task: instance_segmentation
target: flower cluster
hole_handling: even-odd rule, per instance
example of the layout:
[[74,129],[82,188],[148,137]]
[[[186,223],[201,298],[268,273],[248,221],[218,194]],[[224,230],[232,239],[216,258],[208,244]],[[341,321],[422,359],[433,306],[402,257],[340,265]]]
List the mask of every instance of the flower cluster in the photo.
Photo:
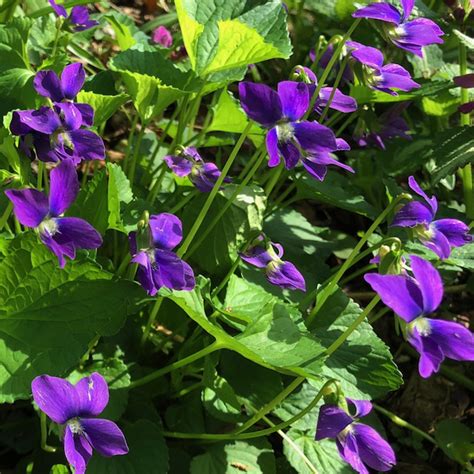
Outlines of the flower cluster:
[[94,132],[85,128],[93,126],[94,112],[90,105],[73,102],[85,82],[85,72],[81,63],[74,63],[64,68],[60,78],[51,70],[41,71],[36,74],[34,81],[34,87],[39,94],[49,99],[52,107],[44,106],[36,110],[27,110],[17,111],[13,113],[10,129],[14,135],[20,136],[20,146],[27,156],[46,162],[56,162],[64,160],[71,160],[76,164],[83,160],[102,160],[105,156],[105,148],[102,138]]

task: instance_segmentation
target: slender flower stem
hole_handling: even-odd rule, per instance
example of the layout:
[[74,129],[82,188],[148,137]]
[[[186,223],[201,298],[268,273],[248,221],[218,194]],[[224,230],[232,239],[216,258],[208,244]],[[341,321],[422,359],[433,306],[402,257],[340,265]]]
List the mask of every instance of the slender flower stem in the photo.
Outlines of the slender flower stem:
[[185,254],[203,222],[205,217],[207,214],[229,171],[249,132],[252,125],[251,122],[249,122],[233,149],[220,175],[203,206],[184,242],[177,252],[177,256],[181,257]]
[[252,178],[260,167],[263,161],[266,156],[266,150],[263,150],[258,160],[254,164],[253,168],[249,172],[242,182],[238,185],[226,203],[198,238],[189,252],[188,255],[192,255],[200,246],[209,234],[217,224],[222,218],[225,213],[233,203],[237,197],[242,191]]
[[321,77],[318,82],[318,84],[311,98],[310,104],[307,111],[302,120],[307,120],[309,116],[313,109],[320,92],[332,69],[335,64],[339,58],[341,52],[346,42],[359,24],[362,19],[358,18],[353,23],[349,29],[343,37],[339,43],[327,65],[323,72]]
[[368,319],[368,322],[371,324],[375,323],[377,321],[382,317],[389,312],[390,312],[390,308],[386,307],[384,307],[379,311],[372,317]]
[[359,114],[356,112],[354,112],[350,114],[350,115],[335,132],[336,137],[339,137],[342,133],[354,120],[358,118]]
[[128,138],[127,149],[125,157],[123,161],[123,168],[124,172],[127,172],[127,168],[129,167],[129,164],[132,147],[132,143],[139,118],[138,113],[137,113],[131,122],[129,135]]
[[157,197],[161,188],[161,184],[166,174],[166,171],[167,167],[164,162],[163,164],[162,162],[160,173],[152,187],[148,195],[147,200],[151,206],[153,204]]
[[347,259],[336,274],[322,291],[317,298],[316,304],[307,319],[307,326],[310,326],[320,309],[335,290],[336,286],[359,253],[363,246],[378,227],[402,199],[411,199],[411,196],[403,193],[394,199],[378,217],[369,228],[355,247]]
[[337,338],[329,347],[326,351],[326,354],[329,356],[337,350],[347,339],[361,323],[365,320],[368,315],[372,310],[378,303],[380,301],[380,297],[377,294],[371,301],[363,311],[346,330],[346,331]]
[[[289,436],[280,429],[276,431],[287,443],[296,453],[303,461],[311,472],[314,474],[318,474],[318,472],[310,460],[305,454],[301,447],[296,444]],[[268,424],[274,429],[276,425],[270,421],[267,417],[263,417],[264,421]]]
[[[463,184],[464,198],[466,209],[466,215],[469,220],[474,219],[474,194],[473,189],[472,166],[470,162],[462,169],[461,173]],[[466,74],[467,70],[467,50],[465,45],[460,40],[459,46],[460,75]],[[461,104],[469,102],[468,88],[461,88]],[[461,114],[460,120],[462,126],[470,126],[470,114]]]
[[131,163],[130,162],[129,175],[129,180],[131,185],[134,186],[133,185],[135,174],[136,167],[141,144],[143,139],[146,127],[146,126],[143,122],[135,144],[134,145],[134,150]]
[[283,171],[284,167],[284,166],[281,162],[277,167],[273,169],[271,173],[270,178],[265,187],[265,193],[267,197],[269,197],[273,189],[277,183]]
[[[330,384],[334,383],[334,380],[329,380],[320,390],[311,403],[300,412],[288,420],[275,425],[270,428],[260,430],[251,432],[234,432],[225,434],[191,433],[168,432],[164,432],[164,435],[168,437],[183,439],[190,439],[209,440],[216,441],[232,439],[251,439],[269,435],[284,429],[293,424],[312,410],[322,398],[324,391]],[[245,423],[249,427],[253,426],[255,422],[250,423],[251,420],[254,420],[255,416]],[[272,409],[276,407],[284,398],[282,398],[279,402],[274,405]],[[301,377],[298,377],[294,382],[298,381],[305,378]],[[266,418],[264,413],[258,420]]]
[[344,286],[351,281],[359,276],[364,274],[368,271],[377,268],[377,264],[368,264],[354,272],[342,280],[341,281],[341,286]]
[[47,443],[47,420],[45,412],[41,412],[40,415],[41,438],[41,449],[42,449],[47,452],[52,453],[56,452],[57,448],[55,447],[49,446]]
[[334,83],[332,89],[330,96],[326,105],[319,119],[319,121],[321,124],[324,120],[329,110],[331,104],[334,98],[337,88],[341,81],[343,76],[344,71],[348,62],[350,56],[348,54],[342,62]]
[[437,446],[437,443],[435,439],[422,430],[407,422],[388,410],[376,404],[372,404],[375,410],[381,413],[388,418],[395,424],[399,426],[410,430]]
[[233,433],[238,434],[242,433],[247,430],[259,421],[263,417],[270,412],[277,406],[285,399],[298,387],[305,381],[305,377],[297,377],[283,390],[273,399],[265,405],[246,422]]
[[192,190],[177,203],[168,213],[175,214],[179,211],[189,202],[194,198],[198,196],[199,192],[198,190]]
[[44,163],[41,161],[38,162],[37,179],[37,188],[40,192],[42,189],[43,171],[44,167]]
[[12,212],[13,208],[13,205],[10,200],[3,214],[0,218],[0,230],[2,230],[5,226]]
[[155,322],[157,316],[160,308],[162,304],[164,298],[160,296],[158,296],[152,309],[149,315],[149,318],[145,327],[140,343],[140,344],[142,348],[145,344],[149,336],[152,327]]
[[186,357],[155,371],[148,375],[132,382],[128,387],[128,389],[133,389],[142,386],[155,380],[173,371],[183,367],[192,363],[202,358],[211,353],[221,349],[224,349],[226,346],[220,342],[216,341],[215,342],[203,349],[187,357]]

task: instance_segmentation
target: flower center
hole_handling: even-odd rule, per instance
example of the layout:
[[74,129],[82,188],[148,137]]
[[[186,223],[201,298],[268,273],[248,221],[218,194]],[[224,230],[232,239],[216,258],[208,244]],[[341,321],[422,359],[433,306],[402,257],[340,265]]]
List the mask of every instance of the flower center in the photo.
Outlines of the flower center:
[[384,28],[389,38],[396,39],[403,38],[406,34],[405,29],[403,25],[396,25],[398,26],[392,25],[388,25]]
[[82,435],[83,433],[83,428],[80,422],[79,418],[73,418],[67,422],[67,424],[72,433],[75,434]]
[[343,442],[346,437],[353,431],[352,423],[351,423],[342,430],[337,436],[340,442]]
[[286,143],[290,141],[294,138],[294,129],[291,123],[282,123],[276,126],[277,131],[278,141]]
[[417,237],[421,240],[424,241],[428,241],[432,239],[434,235],[434,230],[429,226],[425,224],[420,224],[414,227],[414,232]]
[[51,237],[58,232],[58,225],[55,218],[46,218],[39,224],[38,229],[39,233],[48,237]]
[[431,327],[429,322],[426,318],[420,317],[408,324],[408,329],[411,333],[415,328],[419,334],[424,337],[429,336],[431,332]]

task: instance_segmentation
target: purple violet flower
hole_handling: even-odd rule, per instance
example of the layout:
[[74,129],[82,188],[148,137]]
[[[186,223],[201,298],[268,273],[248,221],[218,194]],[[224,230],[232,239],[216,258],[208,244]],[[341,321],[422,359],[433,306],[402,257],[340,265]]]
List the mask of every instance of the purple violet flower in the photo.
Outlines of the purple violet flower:
[[[350,113],[356,111],[358,106],[356,101],[353,97],[346,95],[336,88],[333,99],[330,104],[330,108],[343,113]],[[322,87],[316,100],[314,110],[320,115],[328,103],[334,87]],[[306,67],[298,67],[295,71],[296,74],[301,75],[305,75],[310,82],[308,85],[309,93],[310,100],[315,91],[318,83],[317,77],[313,71]]]
[[172,251],[182,240],[182,225],[180,219],[172,214],[162,213],[150,216],[148,230],[145,235],[135,232],[130,233],[129,238],[132,261],[139,265],[137,277],[142,286],[150,296],[154,296],[162,286],[169,289],[191,291],[195,285],[195,280],[192,268]]
[[335,439],[340,456],[346,462],[350,464],[352,468],[360,474],[370,474],[366,466],[377,471],[389,471],[396,463],[395,453],[389,444],[380,435],[375,429],[368,425],[359,422],[360,418],[365,417],[372,409],[372,405],[369,401],[346,398],[346,402],[355,408],[355,415],[351,415],[347,410],[331,404],[325,404],[320,407],[315,439],[319,441],[326,438]]
[[155,44],[159,44],[165,48],[169,48],[171,47],[173,42],[173,38],[171,32],[164,26],[161,25],[153,31],[152,36],[152,40]]
[[360,147],[364,147],[375,146],[383,150],[386,149],[385,141],[395,138],[402,138],[410,141],[413,138],[408,134],[410,127],[401,115],[402,111],[408,106],[409,102],[403,102],[394,105],[381,114],[378,118],[374,116],[374,120],[369,120],[368,130],[356,130],[354,133],[354,139]]
[[373,273],[364,275],[365,280],[380,297],[385,304],[407,323],[406,330],[407,341],[419,352],[420,356],[418,369],[421,376],[427,378],[439,371],[440,366],[444,359],[448,358],[459,361],[474,361],[474,335],[466,328],[460,324],[449,321],[431,319],[424,316],[434,312],[439,306],[443,297],[443,284],[439,273],[430,263],[419,257],[411,255],[410,259],[413,276],[407,274],[399,275],[382,275]]
[[469,227],[461,221],[456,219],[444,219],[434,220],[438,207],[438,202],[434,195],[430,199],[420,187],[413,176],[410,176],[408,181],[409,187],[425,202],[413,201],[406,204],[397,212],[391,226],[412,228],[415,234],[423,244],[437,254],[441,259],[445,259],[449,257],[451,252],[451,248],[462,246],[472,241],[473,237],[469,233]]
[[64,267],[66,262],[65,256],[74,259],[76,255],[76,249],[96,249],[102,245],[102,237],[89,223],[82,219],[74,217],[60,217],[70,206],[74,201],[79,191],[79,183],[74,165],[71,161],[63,161],[50,172],[50,190],[49,197],[36,189],[6,190],[5,193],[13,204],[15,215],[21,224],[36,230],[41,240],[58,258],[60,267]]
[[[306,291],[306,284],[303,276],[298,270],[293,263],[281,260],[284,253],[283,246],[269,241],[265,248],[257,244],[249,249],[245,252],[240,254],[241,259],[249,264],[258,268],[265,268],[266,278],[272,284],[286,289]],[[261,236],[257,240],[262,243],[265,237]]]
[[54,11],[57,15],[68,19],[72,26],[75,32],[84,31],[99,25],[99,22],[90,19],[90,16],[87,7],[83,6],[77,6],[73,7],[68,18],[67,12],[64,6],[57,4],[55,0],[49,0],[50,5]]
[[42,107],[38,110],[22,110],[13,112],[10,128],[12,134],[20,136],[20,147],[28,157],[32,158],[36,157],[40,160],[46,162],[56,162],[66,160],[71,160],[76,164],[83,160],[101,160],[105,158],[105,147],[101,137],[92,131],[80,128],[84,125],[89,125],[92,118],[87,107],[81,108],[84,104],[74,104],[69,102],[55,103],[54,108]]
[[286,169],[292,169],[297,165],[301,158],[308,154],[328,153],[337,151],[338,147],[335,136],[331,129],[316,122],[301,121],[309,106],[310,101],[308,87],[305,83],[290,81],[283,81],[278,84],[278,92],[263,84],[242,81],[239,85],[240,102],[244,110],[249,117],[269,130],[266,137],[266,144],[269,156],[268,166],[273,167],[277,166],[283,157]]
[[352,16],[356,18],[363,18],[379,20],[385,23],[383,29],[384,34],[386,38],[398,47],[414,54],[420,57],[423,57],[422,47],[433,44],[442,44],[443,40],[440,38],[444,33],[437,24],[428,19],[422,18],[418,18],[411,21],[407,21],[414,7],[415,0],[401,0],[401,4],[403,9],[403,14],[394,6],[385,2],[373,3],[354,12]]
[[[194,184],[199,191],[204,192],[210,192],[213,188],[221,173],[217,166],[213,163],[205,163],[195,147],[185,147],[179,155],[168,155],[164,157],[164,160],[173,173],[180,177],[189,176],[190,181]],[[231,182],[230,178],[225,178],[224,182]]]
[[[474,88],[474,73],[470,73],[472,74],[467,74],[462,76],[458,76],[453,78],[455,84],[462,88]],[[458,111],[464,114],[468,114],[474,111],[474,100],[466,103],[459,106]]]
[[32,389],[33,399],[40,409],[54,422],[60,425],[64,425],[64,449],[67,460],[74,469],[75,474],[84,474],[94,449],[105,457],[127,454],[129,450],[124,435],[120,429],[114,422],[96,417],[103,412],[109,401],[109,393],[107,383],[99,373],[94,373],[81,379],[74,385],[63,379],[46,375],[36,377],[32,382]]
[[387,93],[394,96],[399,94],[392,89],[398,89],[406,92],[421,86],[412,79],[409,72],[404,68],[397,64],[388,64],[384,65],[384,57],[381,51],[375,48],[363,45],[354,41],[350,41],[346,43],[350,50],[351,56],[362,65],[362,75],[367,86],[375,90]]

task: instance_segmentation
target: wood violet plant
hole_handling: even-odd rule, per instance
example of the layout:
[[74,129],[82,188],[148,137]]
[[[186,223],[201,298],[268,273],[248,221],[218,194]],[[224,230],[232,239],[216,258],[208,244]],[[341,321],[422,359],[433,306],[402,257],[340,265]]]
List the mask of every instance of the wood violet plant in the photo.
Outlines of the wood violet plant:
[[474,259],[473,124],[473,2],[468,0],[392,0],[385,2],[338,0],[183,0],[167,1],[3,0],[0,11],[0,471],[39,474],[181,474],[261,473],[333,474],[389,472],[473,472],[473,440],[468,417],[472,410],[474,338],[471,328]]

